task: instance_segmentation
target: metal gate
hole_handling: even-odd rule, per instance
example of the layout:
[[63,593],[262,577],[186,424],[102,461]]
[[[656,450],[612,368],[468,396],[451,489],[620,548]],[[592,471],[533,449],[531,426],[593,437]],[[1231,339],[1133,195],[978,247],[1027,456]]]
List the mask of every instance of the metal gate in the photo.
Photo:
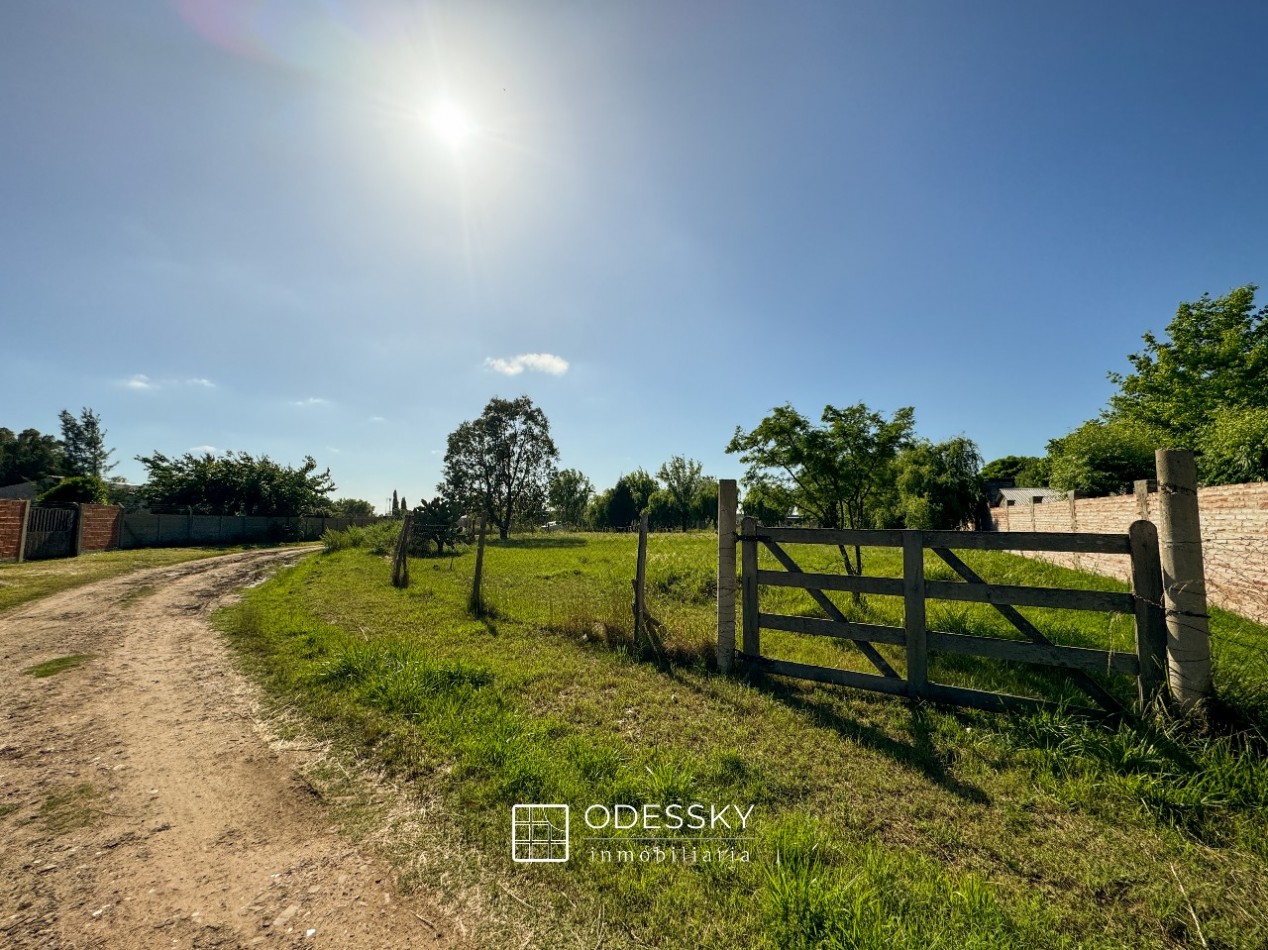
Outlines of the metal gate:
[[69,557],[75,555],[75,540],[77,528],[77,509],[73,507],[56,507],[32,506],[29,511],[27,529],[25,559],[30,560]]

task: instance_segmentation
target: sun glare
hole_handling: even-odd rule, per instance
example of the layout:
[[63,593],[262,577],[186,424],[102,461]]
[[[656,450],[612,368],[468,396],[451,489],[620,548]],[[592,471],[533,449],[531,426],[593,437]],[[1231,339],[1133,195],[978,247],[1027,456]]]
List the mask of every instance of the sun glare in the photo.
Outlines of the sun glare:
[[440,103],[432,112],[430,118],[433,129],[440,138],[452,148],[458,148],[469,140],[473,132],[473,127],[465,112],[451,102]]

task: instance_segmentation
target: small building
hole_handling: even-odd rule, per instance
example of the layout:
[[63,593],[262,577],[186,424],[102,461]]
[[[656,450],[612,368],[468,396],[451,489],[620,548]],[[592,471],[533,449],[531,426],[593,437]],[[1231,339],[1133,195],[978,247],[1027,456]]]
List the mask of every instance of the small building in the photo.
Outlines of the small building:
[[1067,492],[1045,487],[1002,487],[994,490],[990,501],[991,507],[995,507],[1032,504],[1041,504],[1067,500],[1069,496]]

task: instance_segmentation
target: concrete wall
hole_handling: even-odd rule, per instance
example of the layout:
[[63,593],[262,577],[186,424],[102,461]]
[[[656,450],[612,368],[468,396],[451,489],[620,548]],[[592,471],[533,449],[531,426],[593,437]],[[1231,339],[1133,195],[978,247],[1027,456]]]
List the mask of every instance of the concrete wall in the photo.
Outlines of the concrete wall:
[[0,562],[19,560],[21,552],[21,541],[27,503],[22,500],[0,500]]
[[[1268,623],[1268,482],[1199,488],[1198,497],[1209,602],[1262,623]],[[1140,518],[1153,519],[1157,513],[1157,494],[1141,494],[992,508],[992,525],[995,530],[1097,533],[1125,533],[1131,522]],[[1124,556],[1053,553],[1032,555],[1063,565],[1129,580],[1129,559]]]

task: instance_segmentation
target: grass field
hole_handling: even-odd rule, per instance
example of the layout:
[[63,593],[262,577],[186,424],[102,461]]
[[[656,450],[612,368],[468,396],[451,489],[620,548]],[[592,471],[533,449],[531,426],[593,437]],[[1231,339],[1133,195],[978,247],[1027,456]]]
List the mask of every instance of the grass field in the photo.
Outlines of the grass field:
[[[635,648],[630,639],[634,538],[620,535],[546,535],[491,544],[484,559],[489,616],[474,620],[465,610],[474,556],[413,560],[409,590],[390,587],[390,564],[360,548],[313,557],[249,593],[218,620],[280,705],[303,715],[307,730],[387,774],[426,807],[416,851],[396,849],[403,879],[438,892],[463,912],[496,905],[505,912],[473,933],[481,945],[563,946],[832,948],[1183,947],[1260,948],[1268,944],[1268,768],[1264,760],[1265,629],[1218,612],[1213,621],[1221,730],[1198,737],[1176,726],[1106,728],[1064,715],[1014,717],[928,707],[845,689],[779,680],[720,676],[709,669],[714,623],[714,536],[653,535],[648,566],[651,611],[663,625],[660,648]],[[580,818],[590,804],[662,805],[676,802],[753,807],[745,828],[711,832],[745,840],[705,841],[710,832],[677,832],[663,860],[617,862],[619,850],[641,857],[640,842],[584,840],[626,833],[588,830]],[[516,865],[509,856],[511,806],[529,802],[566,803],[573,809],[572,860],[563,864]],[[1062,677],[987,661],[934,657],[930,672],[937,680],[1059,699],[1079,696]],[[1059,642],[1131,649],[1129,618],[1026,610],[1026,614]],[[1122,589],[1110,582],[1008,555],[964,555],[989,582]],[[792,634],[764,633],[764,652],[787,659],[865,669],[850,646]],[[930,603],[933,628],[1005,635],[1008,629],[986,607]],[[901,619],[901,604],[876,596],[857,606],[843,594],[839,606],[855,618],[884,623]],[[764,588],[763,610],[815,614],[805,592]],[[868,573],[899,575],[899,554],[869,551]],[[835,552],[795,549],[803,568],[833,570]],[[1129,698],[1132,680],[1104,683]],[[882,648],[901,670],[901,653]]]
[[0,564],[0,613],[25,602],[76,587],[150,567],[158,567],[230,553],[249,547],[157,548],[112,551],[87,554],[74,558],[64,558]]

